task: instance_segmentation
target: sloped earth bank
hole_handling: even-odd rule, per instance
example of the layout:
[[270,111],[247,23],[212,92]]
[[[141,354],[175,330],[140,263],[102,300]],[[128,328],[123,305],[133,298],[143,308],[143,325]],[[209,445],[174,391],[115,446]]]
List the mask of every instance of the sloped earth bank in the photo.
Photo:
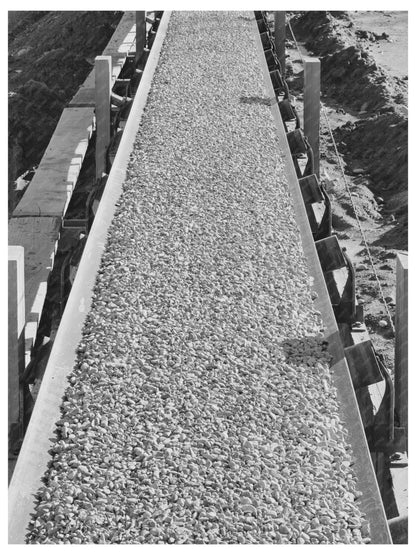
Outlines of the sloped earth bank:
[[8,104],[9,152],[9,217],[22,193],[14,192],[14,181],[26,171],[39,163],[53,133],[62,111],[92,69],[95,56],[101,54],[111,37],[123,13],[119,11],[86,12],[32,11],[9,11],[8,37],[9,47],[8,72],[9,100]]
[[[289,19],[302,54],[319,57],[321,61],[321,94],[341,157],[341,163],[354,200],[355,205],[391,315],[395,316],[395,290],[396,252],[408,249],[407,155],[408,127],[407,118],[407,15],[403,12],[289,12]],[[321,152],[320,173],[331,199],[334,215],[333,227],[356,267],[356,286],[358,301],[364,304],[365,321],[377,351],[384,356],[390,370],[394,369],[394,338],[374,274],[354,214],[342,176],[323,112],[321,113]],[[303,69],[301,57],[288,28],[287,69],[288,83],[301,117],[303,108]],[[384,48],[389,54],[383,59]]]

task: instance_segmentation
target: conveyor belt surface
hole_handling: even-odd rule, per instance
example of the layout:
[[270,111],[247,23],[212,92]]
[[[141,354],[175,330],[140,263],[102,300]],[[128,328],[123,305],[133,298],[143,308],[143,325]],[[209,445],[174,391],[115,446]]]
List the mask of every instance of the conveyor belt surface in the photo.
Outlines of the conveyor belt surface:
[[175,12],[172,17],[128,169],[128,176],[109,234],[83,336],[58,425],[60,431],[27,540],[31,543],[356,543],[369,542],[369,526],[358,506],[352,453],[341,418],[322,333],[323,324],[311,298],[309,276],[282,161],[281,141],[274,125],[256,51],[252,13],[239,12]]

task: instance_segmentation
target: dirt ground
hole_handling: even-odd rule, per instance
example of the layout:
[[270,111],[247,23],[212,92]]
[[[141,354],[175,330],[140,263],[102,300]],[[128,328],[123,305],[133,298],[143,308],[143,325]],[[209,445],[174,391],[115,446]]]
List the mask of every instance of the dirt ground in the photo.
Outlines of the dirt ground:
[[[288,29],[287,67],[289,88],[294,96],[297,110],[302,120],[303,100],[303,55],[318,56],[321,60],[321,100],[340,153],[339,165],[323,111],[321,115],[320,147],[321,151],[320,174],[332,202],[334,229],[356,268],[356,289],[358,302],[364,305],[365,322],[377,352],[382,355],[390,371],[394,371],[394,334],[390,324],[389,313],[394,323],[395,309],[395,291],[396,253],[408,249],[407,152],[407,12],[290,12],[290,22],[298,43],[298,49]],[[373,261],[372,265],[348,195],[340,165],[344,171],[358,219]],[[387,304],[387,313],[383,298]]]
[[357,31],[367,32],[380,36],[384,33],[388,34],[387,39],[381,40],[368,40],[364,45],[369,51],[374,58],[378,66],[386,70],[390,75],[401,78],[407,77],[408,73],[408,15],[406,11],[377,12],[369,11],[357,11],[348,13]]

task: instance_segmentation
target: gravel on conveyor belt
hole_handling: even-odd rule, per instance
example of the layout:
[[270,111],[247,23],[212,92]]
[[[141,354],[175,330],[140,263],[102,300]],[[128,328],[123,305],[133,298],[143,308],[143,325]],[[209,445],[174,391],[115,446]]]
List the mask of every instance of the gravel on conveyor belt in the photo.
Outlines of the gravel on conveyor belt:
[[358,506],[352,451],[341,419],[322,332],[322,322],[312,303],[309,277],[281,158],[282,154],[265,91],[255,41],[252,12],[174,12],[128,169],[128,174],[108,238],[78,356],[62,408],[59,435],[26,541],[33,543],[368,543],[369,525]]

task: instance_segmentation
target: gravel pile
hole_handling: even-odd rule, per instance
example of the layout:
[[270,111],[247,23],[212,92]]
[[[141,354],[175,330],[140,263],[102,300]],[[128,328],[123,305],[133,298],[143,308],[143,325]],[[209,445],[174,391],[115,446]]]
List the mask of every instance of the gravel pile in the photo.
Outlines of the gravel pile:
[[110,232],[78,355],[58,425],[60,439],[55,445],[38,506],[27,537],[29,543],[356,543],[369,542],[368,524],[358,507],[351,449],[346,441],[322,337],[322,322],[311,301],[308,275],[280,157],[279,142],[265,97],[250,12],[174,12],[132,158],[128,176]]

